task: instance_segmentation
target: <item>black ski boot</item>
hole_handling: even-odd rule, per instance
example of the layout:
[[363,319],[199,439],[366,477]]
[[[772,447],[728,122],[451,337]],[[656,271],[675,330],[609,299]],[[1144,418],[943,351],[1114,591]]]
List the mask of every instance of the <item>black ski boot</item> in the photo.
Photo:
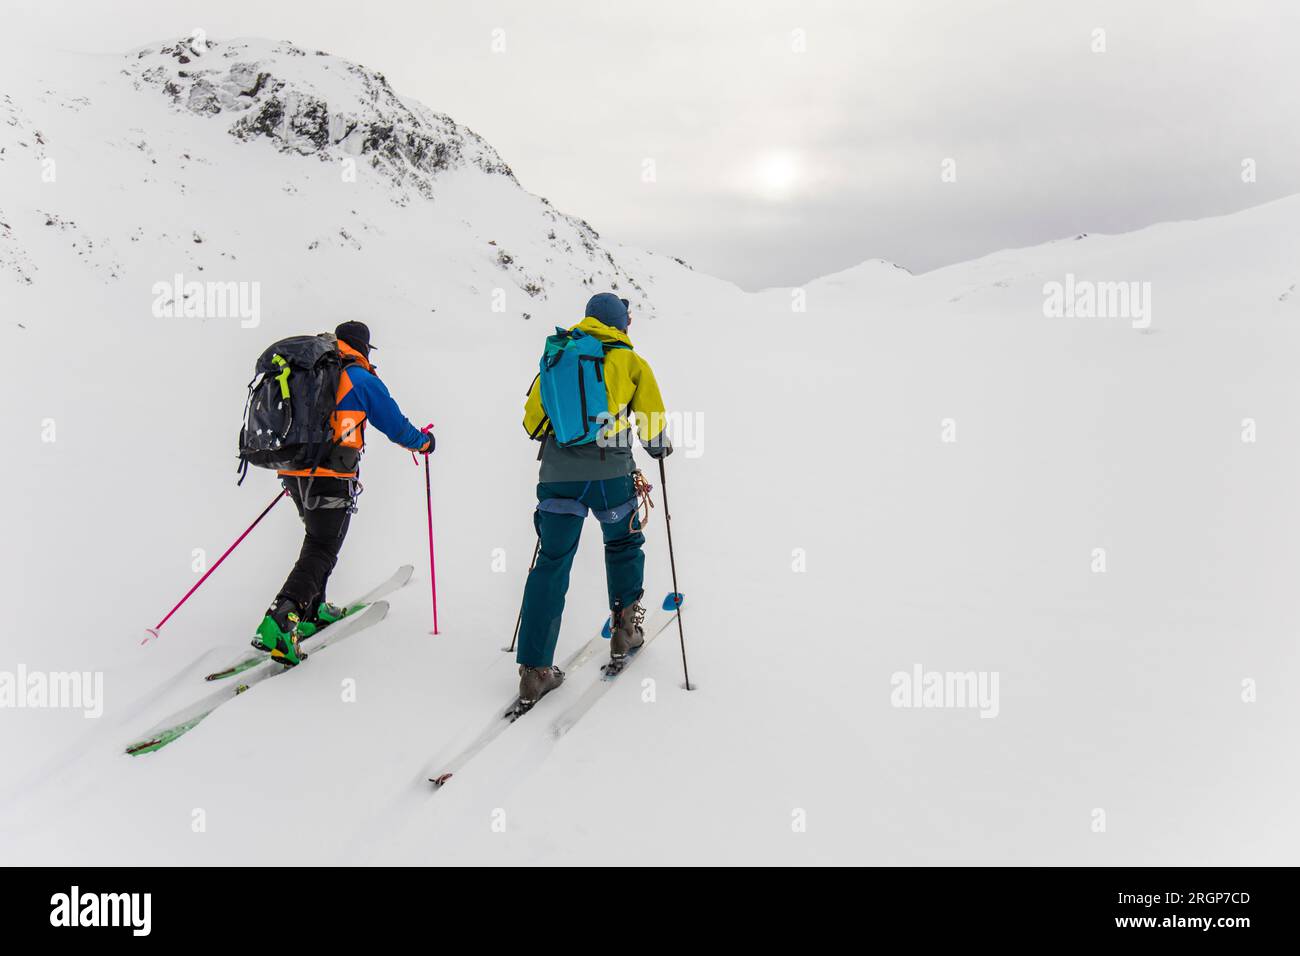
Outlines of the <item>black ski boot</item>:
[[564,673],[557,667],[532,667],[519,665],[520,680],[519,701],[521,708],[528,709],[549,692],[561,685],[564,679]]
[[642,626],[646,612],[638,600],[627,608],[615,607],[611,613],[611,629],[610,652],[611,660],[616,662],[625,659],[630,652],[642,646],[645,640]]

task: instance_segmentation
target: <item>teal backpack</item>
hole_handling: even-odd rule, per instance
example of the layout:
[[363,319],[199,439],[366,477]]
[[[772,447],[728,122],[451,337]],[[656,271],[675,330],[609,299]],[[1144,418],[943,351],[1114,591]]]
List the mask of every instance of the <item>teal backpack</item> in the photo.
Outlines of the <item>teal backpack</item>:
[[629,347],[620,343],[603,344],[600,340],[577,329],[569,330],[557,327],[555,334],[548,336],[544,353],[539,364],[539,394],[545,417],[531,437],[537,438],[549,426],[557,444],[567,447],[595,442],[610,421],[604,370],[605,353],[610,349]]

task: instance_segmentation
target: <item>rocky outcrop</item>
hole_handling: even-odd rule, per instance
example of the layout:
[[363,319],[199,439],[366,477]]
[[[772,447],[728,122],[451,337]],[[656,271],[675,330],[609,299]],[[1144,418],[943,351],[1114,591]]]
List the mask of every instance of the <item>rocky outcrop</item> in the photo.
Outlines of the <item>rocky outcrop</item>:
[[481,137],[451,119],[395,94],[382,74],[323,52],[311,54],[291,44],[248,40],[220,41],[191,38],[133,52],[128,70],[139,86],[156,86],[176,107],[199,115],[229,119],[228,132],[242,141],[266,140],[280,150],[335,162],[350,156],[386,175],[395,185],[432,199],[438,173],[467,164],[488,173],[514,178],[511,169]]

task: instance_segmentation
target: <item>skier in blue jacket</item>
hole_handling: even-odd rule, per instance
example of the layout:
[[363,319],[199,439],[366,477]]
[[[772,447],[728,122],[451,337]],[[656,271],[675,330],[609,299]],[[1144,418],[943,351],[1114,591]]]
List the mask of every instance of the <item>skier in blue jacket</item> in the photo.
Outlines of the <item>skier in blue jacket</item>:
[[348,529],[359,488],[357,477],[367,424],[372,424],[399,446],[428,455],[434,450],[434,437],[419,430],[405,417],[370,363],[370,330],[363,322],[351,321],[338,325],[335,335],[343,362],[331,424],[335,440],[323,462],[315,468],[279,471],[280,478],[296,505],[306,531],[298,560],[258,628],[253,644],[270,651],[274,659],[291,667],[302,659],[297,642],[344,616],[344,610],[326,601],[326,587]]

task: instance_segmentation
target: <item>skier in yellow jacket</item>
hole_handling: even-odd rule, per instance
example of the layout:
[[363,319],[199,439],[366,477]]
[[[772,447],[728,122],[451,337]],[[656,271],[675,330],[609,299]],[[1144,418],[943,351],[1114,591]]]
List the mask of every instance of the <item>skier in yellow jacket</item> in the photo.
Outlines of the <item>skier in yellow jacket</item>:
[[649,455],[657,459],[671,454],[663,401],[651,366],[633,350],[628,331],[632,321],[627,302],[612,293],[600,293],[589,300],[584,319],[573,328],[601,342],[604,347],[603,375],[608,406],[601,438],[588,443],[565,446],[556,441],[543,404],[540,378],[534,381],[527,398],[523,426],[530,436],[543,442],[534,524],[539,537],[539,552],[525,588],[518,644],[521,704],[529,706],[563,681],[563,673],[553,664],[573,559],[588,508],[595,513],[602,527],[611,622],[611,658],[619,659],[644,642],[642,605],[644,560],[633,454],[634,432]]

